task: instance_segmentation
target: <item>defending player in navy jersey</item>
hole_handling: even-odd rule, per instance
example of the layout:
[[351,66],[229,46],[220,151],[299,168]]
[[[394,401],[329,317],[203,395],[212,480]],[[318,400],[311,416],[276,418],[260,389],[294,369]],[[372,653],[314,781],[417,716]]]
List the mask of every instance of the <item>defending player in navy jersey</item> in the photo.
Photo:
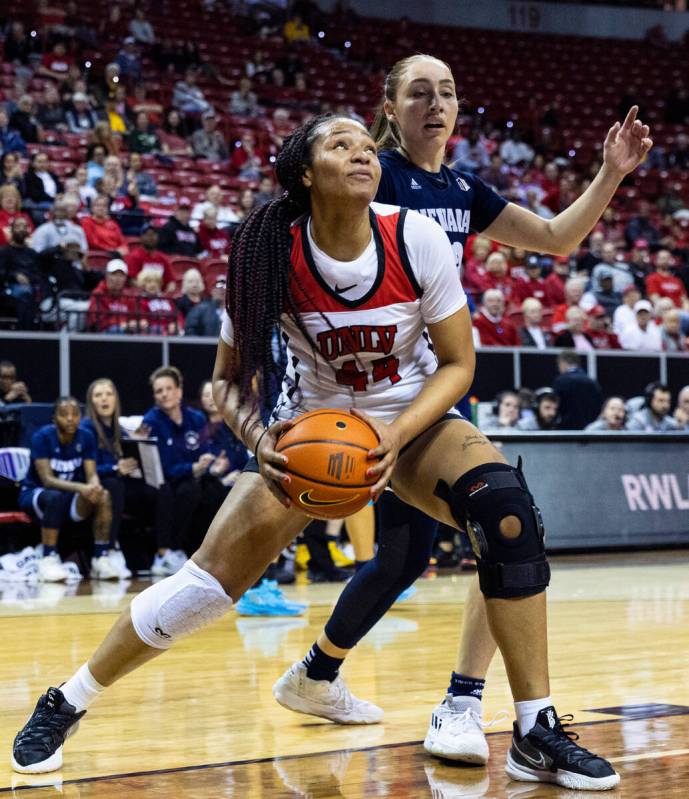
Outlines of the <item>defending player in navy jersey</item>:
[[[453,131],[459,109],[453,76],[445,62],[419,54],[396,63],[386,78],[384,97],[371,131],[380,149],[381,179],[376,200],[412,208],[438,222],[452,243],[458,269],[461,265],[465,241],[470,232],[480,232],[502,243],[553,254],[569,254],[590,230],[608,204],[622,177],[642,162],[652,144],[647,126],[636,120],[637,107],[631,109],[623,124],[612,125],[604,144],[604,165],[587,191],[570,207],[549,222],[505,200],[478,178],[443,164],[447,142]],[[296,664],[274,685],[274,694],[283,705],[345,723],[372,723],[382,718],[383,710],[351,696],[343,703],[332,688],[330,703],[324,681],[341,681],[337,674],[345,656],[427,566],[433,532],[420,513],[384,496],[380,501],[381,542],[376,557],[358,572],[346,587],[324,631],[301,664]],[[481,700],[485,677],[496,648],[486,617],[486,606],[476,580],[467,599],[460,648],[446,698],[434,709],[424,745],[431,754],[468,763],[486,763],[489,753],[482,727]],[[511,681],[520,731],[526,733],[549,699],[522,695]],[[546,681],[536,691],[548,692]]]
[[383,150],[379,156],[382,168],[381,181],[375,200],[411,208],[438,222],[451,242],[460,275],[466,239],[471,232],[481,232],[491,225],[506,206],[507,201],[490,188],[477,176],[456,170],[441,163],[439,172],[430,172],[416,165],[397,150]]

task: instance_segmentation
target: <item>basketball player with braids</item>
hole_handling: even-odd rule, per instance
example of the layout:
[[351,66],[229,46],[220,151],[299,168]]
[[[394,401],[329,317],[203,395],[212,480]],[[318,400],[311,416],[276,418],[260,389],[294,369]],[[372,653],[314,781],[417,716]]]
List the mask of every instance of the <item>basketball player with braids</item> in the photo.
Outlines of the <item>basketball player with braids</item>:
[[[539,701],[548,694],[545,589],[549,576],[539,515],[525,480],[469,422],[450,410],[471,384],[475,363],[470,320],[451,245],[439,225],[418,213],[374,202],[381,171],[374,141],[360,123],[340,117],[315,117],[288,137],[275,165],[285,195],[252,212],[236,232],[230,261],[227,311],[214,368],[214,397],[228,424],[254,454],[214,519],[202,545],[178,572],[138,594],[88,662],[59,688],[48,688],[13,744],[12,765],[19,772],[46,772],[61,766],[63,741],[106,687],[169,648],[176,640],[223,616],[309,521],[282,490],[290,482],[288,457],[274,450],[280,435],[301,412],[327,406],[350,408],[376,431],[380,444],[371,452],[372,498],[376,499],[389,483],[405,501],[447,524],[469,524],[481,546],[481,588],[486,598],[486,612],[516,697]],[[526,734],[516,725],[508,766],[511,777],[524,780],[555,780],[567,786],[606,789],[620,781],[611,764],[579,747],[563,730],[553,706],[546,705]],[[266,429],[260,419],[276,372],[271,338],[278,324],[288,351],[288,364],[271,425]],[[381,360],[380,342],[371,345],[384,326],[390,354]],[[344,344],[334,352],[321,344],[334,336]],[[347,335],[353,324],[369,329],[370,336]]]
[[[396,62],[386,79],[384,97],[370,132],[378,145],[383,176],[375,200],[415,209],[439,222],[452,245],[458,271],[461,267],[464,245],[470,231],[480,232],[500,242],[536,251],[569,254],[598,220],[623,176],[637,167],[651,147],[648,127],[635,119],[637,108],[631,109],[623,125],[613,125],[604,144],[605,162],[600,174],[575,205],[549,222],[506,201],[475,176],[446,167],[443,163],[447,142],[454,129],[459,107],[452,73],[446,63],[427,55],[416,55]],[[295,663],[273,687],[277,700],[286,707],[344,723],[375,723],[383,718],[383,710],[350,696],[338,672],[345,657],[387,611],[397,595],[420,576],[428,564],[435,528],[419,510],[407,506],[391,492],[385,492],[378,504],[380,517],[379,548],[374,558],[355,574],[344,590],[324,630],[302,663]],[[445,699],[434,709],[425,742],[428,752],[445,758],[472,763],[486,763],[489,752],[482,725],[481,702],[486,674],[496,648],[487,619],[485,603],[477,579],[470,589],[465,609],[460,648]],[[527,731],[541,708],[516,692],[516,707],[522,730]]]

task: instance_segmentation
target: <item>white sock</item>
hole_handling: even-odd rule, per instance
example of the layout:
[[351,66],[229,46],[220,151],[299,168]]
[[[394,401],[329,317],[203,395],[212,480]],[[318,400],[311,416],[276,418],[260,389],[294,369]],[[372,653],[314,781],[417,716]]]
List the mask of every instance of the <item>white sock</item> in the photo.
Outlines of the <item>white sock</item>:
[[101,695],[105,688],[96,681],[89,669],[86,662],[80,668],[60,689],[68,703],[75,706],[77,713],[87,709],[93,701]]
[[519,729],[522,736],[526,735],[534,727],[538,713],[543,709],[552,705],[552,700],[550,696],[544,697],[546,698],[516,702],[514,704]]

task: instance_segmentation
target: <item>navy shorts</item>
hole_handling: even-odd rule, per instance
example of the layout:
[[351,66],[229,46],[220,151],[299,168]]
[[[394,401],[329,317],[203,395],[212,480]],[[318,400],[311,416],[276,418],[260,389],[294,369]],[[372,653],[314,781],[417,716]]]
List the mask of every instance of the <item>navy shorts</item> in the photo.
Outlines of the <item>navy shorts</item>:
[[83,520],[78,511],[77,507],[78,493],[38,487],[31,489],[26,489],[21,492],[19,500],[20,509],[38,519],[42,527],[53,529],[59,529],[70,520],[76,522]]

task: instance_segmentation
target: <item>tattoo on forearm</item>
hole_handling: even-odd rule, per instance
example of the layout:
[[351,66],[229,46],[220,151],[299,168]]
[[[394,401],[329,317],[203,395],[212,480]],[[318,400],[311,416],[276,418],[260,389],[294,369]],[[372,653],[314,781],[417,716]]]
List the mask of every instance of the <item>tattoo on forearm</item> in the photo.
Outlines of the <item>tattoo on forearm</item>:
[[475,445],[481,445],[489,443],[486,437],[481,434],[474,434],[469,436],[463,441],[462,446],[462,452],[466,451],[470,446]]

